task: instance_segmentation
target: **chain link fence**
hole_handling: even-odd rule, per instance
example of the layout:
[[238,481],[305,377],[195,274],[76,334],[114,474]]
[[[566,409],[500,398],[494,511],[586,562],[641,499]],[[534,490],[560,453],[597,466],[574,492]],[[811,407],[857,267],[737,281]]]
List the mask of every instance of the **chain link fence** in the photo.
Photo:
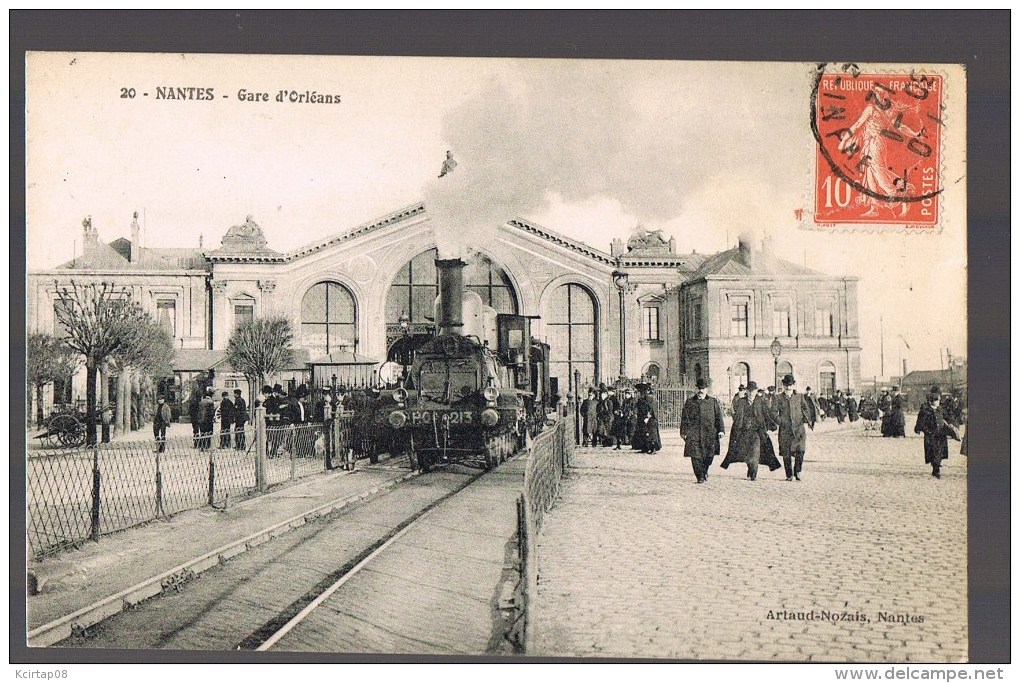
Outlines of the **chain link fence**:
[[270,486],[339,467],[352,469],[352,415],[343,415],[325,422],[266,427],[258,424],[222,437],[218,433],[210,439],[187,437],[165,439],[161,447],[155,440],[101,444],[97,447],[33,452],[27,458],[27,534],[30,553],[34,556],[46,555],[103,535],[184,511],[208,506],[225,506],[231,498],[264,493]]

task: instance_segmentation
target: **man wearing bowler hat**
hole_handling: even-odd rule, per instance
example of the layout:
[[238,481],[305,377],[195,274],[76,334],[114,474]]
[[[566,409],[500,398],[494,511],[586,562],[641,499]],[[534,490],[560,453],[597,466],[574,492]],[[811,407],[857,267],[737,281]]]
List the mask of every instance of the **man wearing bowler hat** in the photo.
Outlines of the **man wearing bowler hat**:
[[784,391],[778,394],[773,405],[773,418],[779,426],[779,449],[783,462],[787,481],[800,480],[806,445],[806,432],[804,428],[805,423],[813,429],[817,416],[813,406],[802,394],[796,394],[794,389],[795,381],[793,374],[787,374],[782,381]]
[[720,440],[724,433],[723,412],[718,400],[707,394],[708,381],[699,377],[696,384],[697,393],[686,401],[682,413],[680,433],[685,442],[684,456],[691,458],[692,466],[698,483],[705,483],[714,456],[720,453]]

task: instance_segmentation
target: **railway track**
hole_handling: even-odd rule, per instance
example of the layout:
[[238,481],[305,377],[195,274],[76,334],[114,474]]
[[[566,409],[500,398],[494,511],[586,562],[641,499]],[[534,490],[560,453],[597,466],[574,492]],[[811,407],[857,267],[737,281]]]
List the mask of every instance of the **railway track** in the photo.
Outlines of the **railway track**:
[[[452,541],[453,546],[463,542],[469,556],[477,544],[472,514],[486,515],[486,509],[513,510],[512,504],[493,507],[494,497],[507,497],[520,491],[520,467],[511,462],[486,474],[454,466],[421,475],[348,509],[313,522],[255,548],[179,586],[56,644],[60,647],[91,648],[239,650],[289,649],[346,652],[410,652],[501,653],[497,584],[508,581],[507,560],[495,545],[499,567],[492,566],[493,549],[478,557],[459,557],[435,537],[439,534],[469,538]],[[468,603],[480,616],[474,620],[485,637],[473,644],[422,642],[420,617],[413,615],[411,606],[422,592],[423,580],[409,578],[412,563],[426,561],[425,573],[436,576],[468,566],[483,584],[465,604],[464,587],[446,593],[452,615]],[[352,618],[357,623],[344,638],[321,634]],[[435,526],[411,550],[401,545],[430,525]],[[509,543],[513,525],[484,540]],[[428,608],[443,612],[442,599]],[[407,610],[406,624],[399,623],[402,610]],[[348,601],[349,608],[337,608],[338,601]],[[450,505],[463,509],[450,515]],[[386,624],[366,624],[366,619]],[[491,620],[487,630],[482,618]]]

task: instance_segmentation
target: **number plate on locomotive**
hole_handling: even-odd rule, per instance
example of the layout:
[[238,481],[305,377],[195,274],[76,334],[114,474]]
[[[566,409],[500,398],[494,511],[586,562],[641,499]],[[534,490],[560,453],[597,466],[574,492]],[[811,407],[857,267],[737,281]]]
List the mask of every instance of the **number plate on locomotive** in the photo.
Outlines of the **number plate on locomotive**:
[[423,411],[411,411],[409,414],[409,420],[411,424],[432,424],[436,422],[448,421],[449,424],[454,425],[462,424],[464,425],[473,424],[473,420],[474,416],[472,411],[455,411],[445,412]]

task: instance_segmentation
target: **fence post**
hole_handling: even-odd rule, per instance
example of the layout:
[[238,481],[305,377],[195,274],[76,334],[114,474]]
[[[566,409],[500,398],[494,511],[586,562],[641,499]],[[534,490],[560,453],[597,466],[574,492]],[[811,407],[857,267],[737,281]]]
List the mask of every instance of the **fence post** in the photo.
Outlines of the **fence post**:
[[92,445],[93,457],[93,476],[91,520],[91,539],[98,542],[100,535],[101,488],[101,474],[99,464],[99,450],[98,445]]
[[289,442],[287,450],[290,457],[290,479],[294,480],[296,476],[296,456],[295,427],[292,423],[288,428],[288,434]]
[[156,490],[156,498],[155,502],[156,506],[156,517],[163,517],[163,499],[162,490],[163,488],[161,462],[161,453],[157,452],[156,457],[156,476],[155,480]]
[[266,489],[266,450],[267,444],[266,421],[266,410],[264,406],[260,405],[254,409],[256,458],[255,467],[257,489],[259,493],[265,493]]
[[208,506],[214,506],[215,484],[215,462],[212,447],[209,451],[208,470]]

